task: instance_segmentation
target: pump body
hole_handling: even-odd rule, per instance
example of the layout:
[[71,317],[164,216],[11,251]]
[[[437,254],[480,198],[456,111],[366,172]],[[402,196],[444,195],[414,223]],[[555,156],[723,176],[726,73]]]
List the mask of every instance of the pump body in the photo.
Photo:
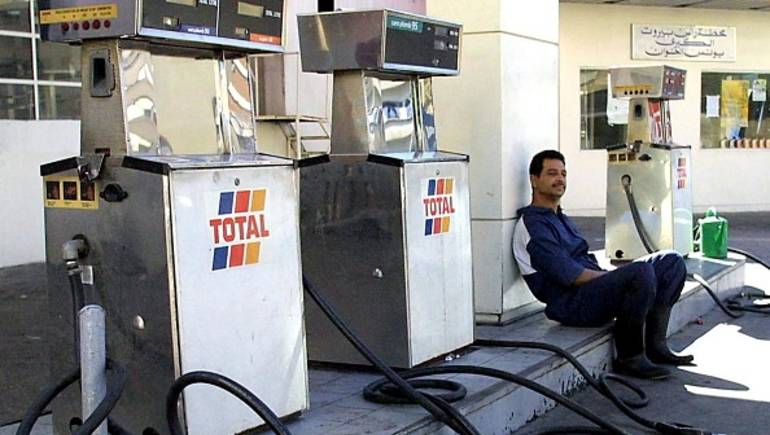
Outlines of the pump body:
[[[299,17],[302,62],[304,70],[334,74],[332,135],[329,162],[301,168],[301,218],[303,268],[360,338],[391,366],[411,367],[469,344],[474,340],[471,246],[467,155],[438,151],[430,75],[457,75],[461,27],[455,24],[389,10],[314,14]],[[360,364],[366,363],[313,304],[306,304],[309,359],[337,363]]]
[[[81,155],[42,166],[51,328],[52,377],[56,378],[73,367],[69,290],[59,251],[62,244],[77,235],[86,237],[90,250],[80,263],[93,272],[85,287],[87,300],[106,308],[107,356],[127,368],[128,383],[111,417],[132,433],[169,433],[165,417],[165,396],[171,383],[183,373],[200,370],[216,372],[237,381],[258,396],[279,416],[293,415],[309,405],[299,243],[298,172],[292,160],[259,154],[253,119],[254,73],[247,54],[265,51],[281,52],[282,2],[249,0],[254,8],[270,11],[270,18],[244,15],[237,1],[190,2],[122,1],[107,6],[91,1],[51,0],[41,9],[42,36],[53,41],[82,43],[83,84],[82,89]],[[178,407],[189,434],[238,433],[262,425],[261,419],[225,392],[207,385],[186,388]],[[80,411],[77,387],[70,387],[52,404],[55,433],[68,433]],[[72,17],[90,21],[90,33],[81,26],[73,34]],[[94,30],[94,20],[111,21],[111,25]]]
[[613,97],[629,99],[628,133],[626,143],[608,147],[605,239],[607,256],[613,260],[633,260],[656,250],[672,249],[686,256],[692,251],[692,179],[690,147],[673,144],[668,100],[684,98],[685,71],[665,66],[655,67],[619,68],[610,70]]

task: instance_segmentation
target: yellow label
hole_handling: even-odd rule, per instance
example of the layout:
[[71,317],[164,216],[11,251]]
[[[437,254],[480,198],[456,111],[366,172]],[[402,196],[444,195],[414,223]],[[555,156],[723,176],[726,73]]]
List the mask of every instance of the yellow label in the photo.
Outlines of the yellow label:
[[99,208],[99,204],[98,187],[97,182],[87,183],[83,183],[78,177],[72,176],[50,176],[44,178],[43,189],[44,203],[45,207],[54,208],[93,209],[94,210]]
[[625,93],[632,94],[636,90],[637,94],[646,92],[648,93],[652,91],[653,86],[650,84],[641,84],[643,85],[629,86],[614,86],[613,88],[616,94]]
[[116,4],[103,4],[79,7],[41,10],[39,20],[40,24],[54,24],[58,23],[79,21],[95,19],[112,19],[117,17],[118,13],[118,9]]

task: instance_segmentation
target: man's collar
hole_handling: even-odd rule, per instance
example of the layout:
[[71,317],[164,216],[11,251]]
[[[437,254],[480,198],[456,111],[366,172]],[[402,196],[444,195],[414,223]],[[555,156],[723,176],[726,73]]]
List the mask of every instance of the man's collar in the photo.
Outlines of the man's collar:
[[[551,213],[549,214],[554,214],[553,209],[546,207],[536,206],[531,204],[518,210],[517,211],[517,215],[520,216],[524,213],[529,211],[537,213],[546,214]],[[557,210],[555,214],[560,215],[563,214],[561,206],[557,206]]]

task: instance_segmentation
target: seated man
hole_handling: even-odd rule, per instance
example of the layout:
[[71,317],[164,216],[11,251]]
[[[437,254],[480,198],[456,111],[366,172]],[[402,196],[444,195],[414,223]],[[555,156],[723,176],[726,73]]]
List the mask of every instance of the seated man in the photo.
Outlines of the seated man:
[[672,353],[666,343],[667,328],[672,307],[681,294],[686,277],[686,268],[682,257],[674,251],[663,251],[639,259],[610,272],[601,269],[593,255],[588,253],[588,245],[573,222],[560,210],[560,200],[566,189],[565,157],[557,151],[548,150],[539,153],[533,158],[529,168],[532,196],[532,203],[518,211],[520,219],[515,228],[513,240],[513,251],[523,277],[536,298],[546,304],[545,316],[568,326],[598,327],[615,318],[614,338],[617,354],[612,366],[616,372],[642,378],[658,379],[667,377],[671,372],[658,364],[684,365],[692,361],[692,356],[678,356]]

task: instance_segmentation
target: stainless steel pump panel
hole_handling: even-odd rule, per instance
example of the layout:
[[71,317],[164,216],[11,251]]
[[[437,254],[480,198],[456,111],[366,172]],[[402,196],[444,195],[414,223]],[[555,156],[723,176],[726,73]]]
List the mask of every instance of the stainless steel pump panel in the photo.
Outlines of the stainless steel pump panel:
[[663,99],[684,99],[686,71],[668,66],[652,66],[650,67],[616,68],[610,70],[612,87],[612,95],[616,98],[632,98],[637,97]]
[[[224,374],[250,389],[281,417],[308,408],[308,391],[300,278],[297,181],[292,161],[245,154],[234,160],[205,156],[194,158],[162,157],[125,157],[122,166],[112,168],[91,184],[80,181],[74,159],[43,166],[46,187],[56,185],[58,190],[47,195],[45,212],[49,294],[52,317],[52,377],[59,378],[74,366],[67,273],[59,259],[61,244],[78,234],[86,235],[91,250],[85,261],[93,266],[94,286],[86,295],[107,309],[107,355],[127,368],[129,379],[121,399],[111,416],[132,433],[142,433],[149,427],[162,434],[167,433],[164,402],[167,389],[180,374],[200,369]],[[181,413],[189,434],[237,433],[260,425],[261,419],[228,394],[211,386],[186,388]],[[53,405],[54,425],[58,433],[67,433],[72,418],[80,415],[77,388],[70,388]],[[123,199],[108,192],[125,192]]]
[[[468,175],[468,156],[438,151],[430,74],[456,74],[457,51],[436,48],[439,40],[458,48],[461,27],[422,17],[388,11],[358,11],[300,16],[300,34],[303,68],[308,71],[334,72],[333,115],[330,162],[301,168],[301,223],[303,268],[354,331],[390,365],[408,368],[471,344],[474,338],[474,321]],[[313,303],[305,305],[310,360],[340,363],[365,364],[365,360],[350,346]],[[452,56],[452,63],[444,64],[445,57],[435,58],[436,52]],[[411,43],[414,53],[403,53]],[[438,68],[430,66],[438,58]]]
[[136,37],[155,40],[167,44],[171,41],[188,43],[197,46],[224,47],[234,50],[255,50],[275,52],[283,51],[282,45],[284,0],[40,0],[40,11],[41,37],[50,41],[71,42],[93,39],[124,37]]
[[[411,367],[472,343],[474,335],[471,244],[467,157],[442,153],[418,154],[407,160],[384,157],[355,162],[332,158],[332,162],[302,168],[301,220],[303,268],[360,338],[389,364],[398,367]],[[312,302],[306,302],[306,319],[310,360],[341,363],[366,364],[366,360],[352,347]]]
[[632,152],[625,146],[608,150],[606,233],[606,253],[613,260],[629,260],[644,256],[647,252],[637,232],[623,185],[623,177],[630,177],[632,193],[639,211],[641,222],[655,249],[672,249],[683,255],[690,254],[692,247],[692,185],[690,147],[685,147],[643,144],[638,151]]
[[[631,260],[646,255],[649,250],[673,249],[683,255],[689,254],[692,248],[692,188],[690,147],[673,144],[669,100],[684,98],[685,71],[665,66],[620,68],[610,70],[613,96],[630,100],[626,143],[608,147],[606,234],[606,253],[612,260]],[[640,229],[637,230],[633,217],[632,200],[638,210]],[[643,236],[648,239],[648,248],[642,241]]]
[[356,69],[414,73],[430,75],[456,75],[459,71],[462,25],[417,15],[384,9],[384,10],[334,12],[298,16],[302,65],[305,71],[328,73],[333,71]]

